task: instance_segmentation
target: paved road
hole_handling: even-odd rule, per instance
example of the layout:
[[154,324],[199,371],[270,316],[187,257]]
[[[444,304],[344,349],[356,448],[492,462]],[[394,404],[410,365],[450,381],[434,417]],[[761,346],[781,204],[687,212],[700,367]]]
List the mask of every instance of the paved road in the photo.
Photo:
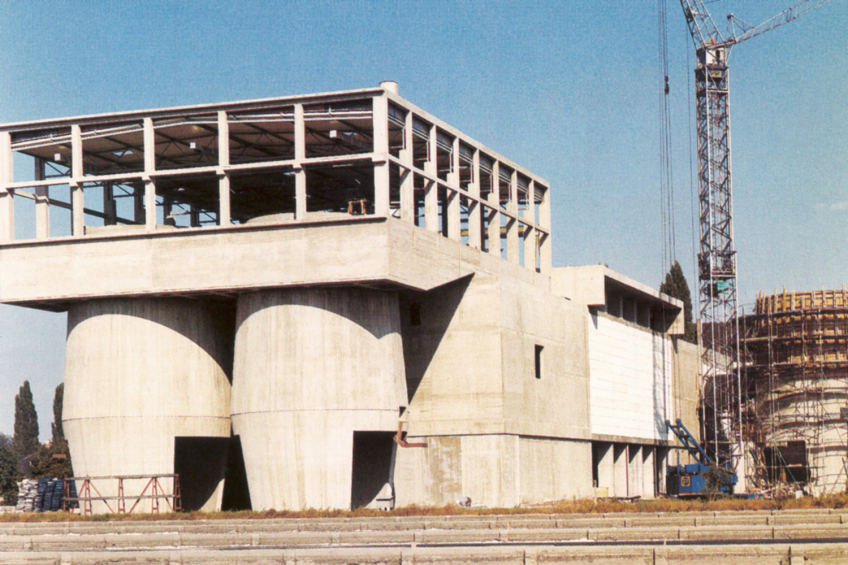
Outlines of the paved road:
[[622,514],[536,515],[320,519],[104,522],[0,523],[0,564],[184,563],[373,564],[445,564],[483,563],[500,564],[583,563],[712,565],[717,563],[787,565],[847,564],[848,557],[848,510]]

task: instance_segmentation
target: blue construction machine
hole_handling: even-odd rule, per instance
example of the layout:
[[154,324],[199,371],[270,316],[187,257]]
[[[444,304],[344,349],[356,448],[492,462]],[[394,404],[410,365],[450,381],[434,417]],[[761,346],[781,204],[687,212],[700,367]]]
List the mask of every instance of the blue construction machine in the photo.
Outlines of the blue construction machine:
[[725,479],[722,485],[712,493],[707,490],[706,474],[717,467],[715,463],[682,423],[679,418],[673,425],[670,421],[666,421],[667,428],[674,433],[684,448],[698,463],[679,465],[679,455],[677,465],[667,465],[667,495],[680,497],[689,496],[700,496],[717,493],[732,495],[734,486],[737,482],[737,476],[726,468]]

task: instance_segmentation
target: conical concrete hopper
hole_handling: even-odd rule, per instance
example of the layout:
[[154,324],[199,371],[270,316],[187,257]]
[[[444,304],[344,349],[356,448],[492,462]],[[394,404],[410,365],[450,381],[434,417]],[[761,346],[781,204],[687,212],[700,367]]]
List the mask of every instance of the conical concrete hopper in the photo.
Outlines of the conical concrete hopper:
[[362,503],[391,483],[392,432],[397,429],[399,410],[407,401],[397,293],[357,288],[302,289],[272,290],[241,295],[238,306],[233,389],[233,424],[235,433],[240,436],[253,509],[347,508]]
[[[92,480],[91,497],[114,497],[118,495],[118,476],[146,476],[123,481],[126,512],[135,502],[134,496],[153,494],[150,476],[167,475],[175,473],[175,460],[186,462],[180,472],[185,506],[211,511],[220,507],[230,430],[230,384],[227,373],[231,352],[231,330],[215,311],[194,300],[153,298],[96,300],[72,305],[68,315],[63,423],[71,454],[75,477],[104,477]],[[93,512],[118,511],[117,499],[93,502]],[[153,499],[141,498],[134,512],[150,511]],[[173,493],[173,479],[162,479],[158,485],[168,493]],[[159,501],[160,512],[169,509],[164,499]]]

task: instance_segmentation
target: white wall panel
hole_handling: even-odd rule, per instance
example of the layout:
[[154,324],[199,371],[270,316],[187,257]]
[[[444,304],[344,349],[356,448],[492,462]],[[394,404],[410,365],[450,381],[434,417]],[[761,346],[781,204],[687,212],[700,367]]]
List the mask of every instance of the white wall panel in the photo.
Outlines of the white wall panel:
[[601,315],[593,314],[589,327],[590,420],[592,433],[654,440],[666,438],[665,420],[671,418],[672,390],[672,352],[669,340],[661,334]]

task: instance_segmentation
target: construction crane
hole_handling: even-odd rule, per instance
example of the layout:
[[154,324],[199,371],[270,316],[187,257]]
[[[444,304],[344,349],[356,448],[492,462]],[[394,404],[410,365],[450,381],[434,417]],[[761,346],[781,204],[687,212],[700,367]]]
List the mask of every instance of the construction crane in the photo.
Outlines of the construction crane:
[[728,59],[733,46],[790,21],[830,1],[802,1],[760,24],[752,26],[731,14],[727,18],[727,32],[722,36],[702,0],[680,0],[696,51],[697,61],[695,72],[700,234],[700,245],[697,260],[698,266],[702,363],[702,407],[704,418],[704,441],[714,459],[744,477],[739,466],[743,458],[742,415],[737,308],[737,283],[736,254],[733,242],[732,178],[731,166]]

